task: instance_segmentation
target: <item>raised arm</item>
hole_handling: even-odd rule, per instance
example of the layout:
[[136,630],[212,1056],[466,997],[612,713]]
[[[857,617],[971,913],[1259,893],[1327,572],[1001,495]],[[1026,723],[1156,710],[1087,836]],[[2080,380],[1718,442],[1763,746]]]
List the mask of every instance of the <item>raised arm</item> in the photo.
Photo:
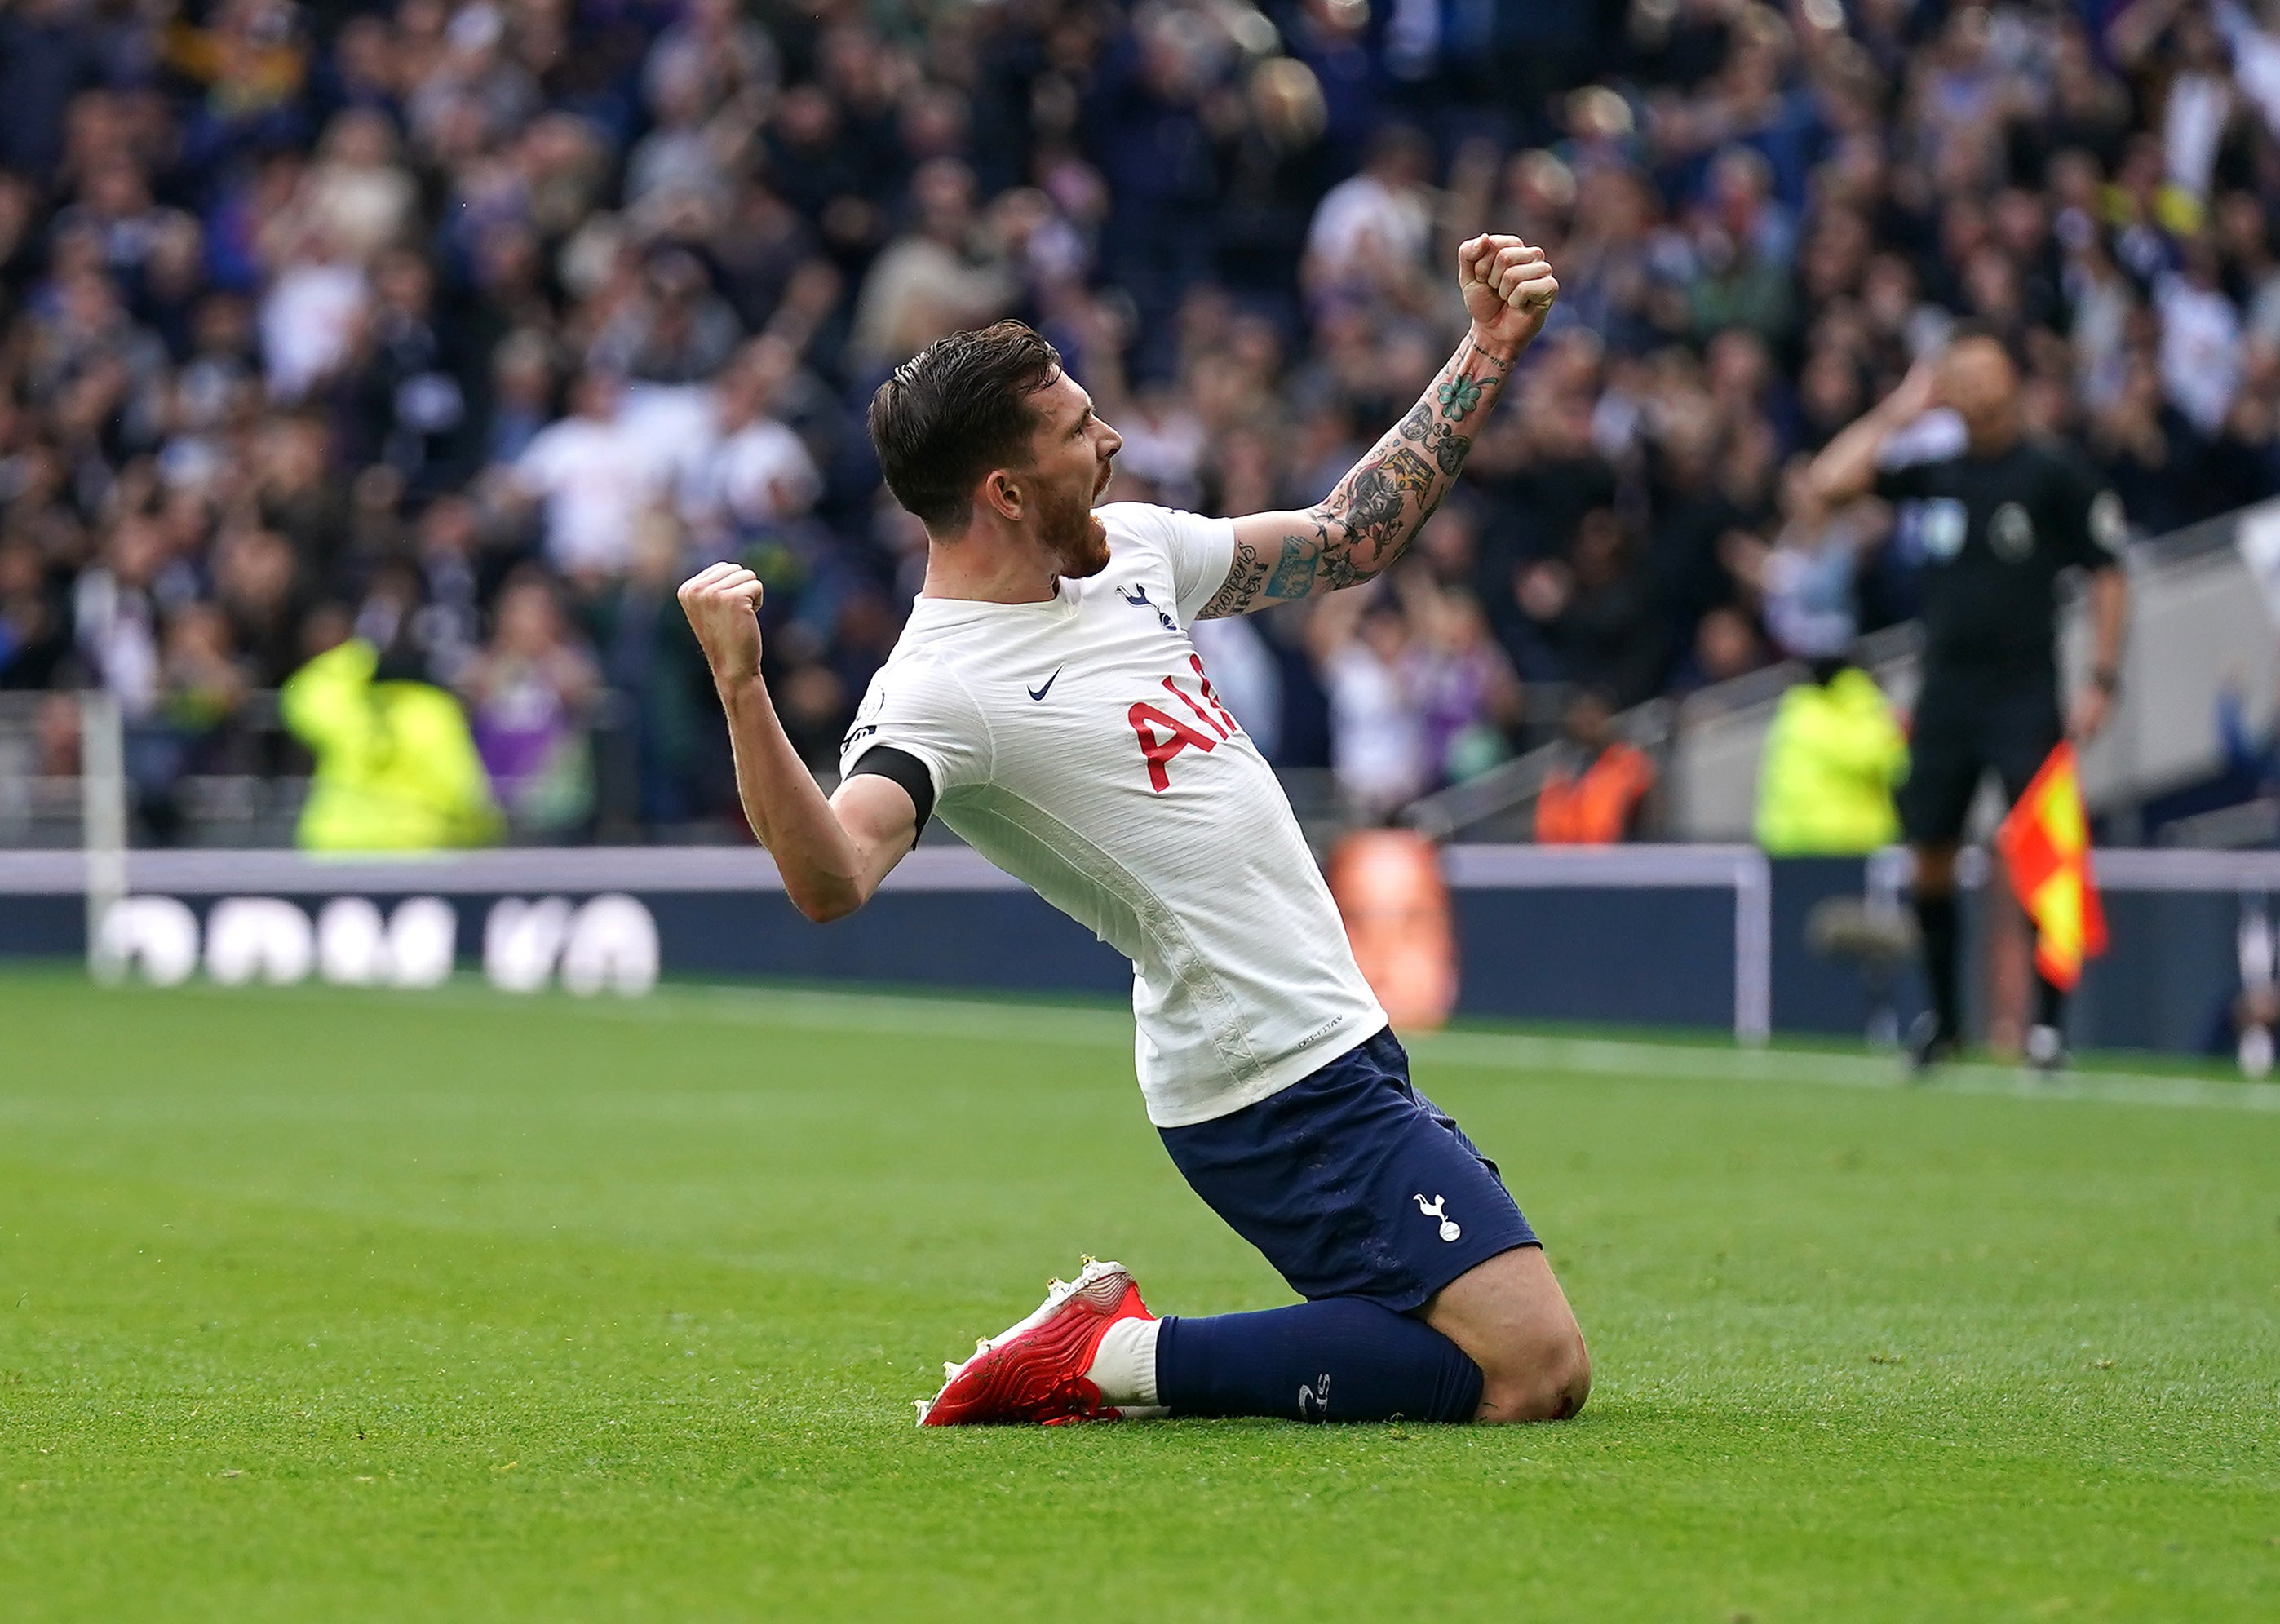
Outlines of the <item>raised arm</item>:
[[774,858],[789,895],[805,918],[825,923],[857,911],[916,841],[918,812],[908,792],[887,777],[868,774],[851,777],[828,801],[790,743],[760,674],[761,641],[756,613],[764,588],[751,571],[725,563],[712,566],[681,586],[678,596],[706,656],[728,722],[740,799],[757,837]]
[[1510,236],[1483,235],[1465,242],[1459,250],[1459,273],[1472,329],[1413,409],[1349,471],[1323,502],[1306,511],[1257,513],[1236,520],[1234,560],[1224,585],[1199,612],[1202,618],[1226,617],[1370,580],[1404,552],[1453,481],[1521,352],[1540,333],[1559,287],[1542,251]]
[[1812,497],[1822,504],[1837,507],[1868,493],[1875,482],[1878,457],[1885,440],[1937,404],[1936,364],[1929,358],[1918,362],[1890,396],[1836,436],[1811,462],[1805,479]]

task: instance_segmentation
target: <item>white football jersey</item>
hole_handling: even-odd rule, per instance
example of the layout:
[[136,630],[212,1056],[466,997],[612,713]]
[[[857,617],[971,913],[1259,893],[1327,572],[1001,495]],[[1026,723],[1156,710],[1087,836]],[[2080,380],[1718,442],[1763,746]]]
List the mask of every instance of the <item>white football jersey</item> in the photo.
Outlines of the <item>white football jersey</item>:
[[843,773],[880,744],[907,751],[929,771],[941,818],[972,846],[1134,962],[1137,1072],[1152,1123],[1169,1128],[1219,1118],[1273,1094],[1366,1041],[1387,1019],[1356,966],[1336,910],[1274,773],[1213,691],[1185,627],[1223,582],[1233,560],[1232,522],[1124,503],[1100,508],[1112,561],[1096,578],[1061,581],[1052,600],[1020,605],[920,596],[895,650],[874,681],[843,748]]

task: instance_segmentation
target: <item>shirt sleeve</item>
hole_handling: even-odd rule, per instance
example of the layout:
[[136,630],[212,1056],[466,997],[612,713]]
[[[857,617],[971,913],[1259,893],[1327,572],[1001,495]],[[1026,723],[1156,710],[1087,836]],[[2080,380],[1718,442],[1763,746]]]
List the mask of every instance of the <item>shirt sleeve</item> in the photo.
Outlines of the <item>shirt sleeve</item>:
[[2119,496],[2093,468],[2077,456],[2061,454],[2058,459],[2059,473],[2055,482],[2059,548],[2061,557],[2068,562],[2092,571],[2117,566],[2127,542],[2126,518]]
[[1136,503],[1118,504],[1121,516],[1132,533],[1167,558],[1174,581],[1176,618],[1182,626],[1191,625],[1201,610],[1224,585],[1234,560],[1233,520],[1207,518],[1190,512]]
[[874,746],[890,746],[913,758],[927,769],[937,803],[959,789],[988,781],[992,749],[987,720],[958,678],[929,658],[893,660],[875,675],[842,743],[839,765],[843,779]]

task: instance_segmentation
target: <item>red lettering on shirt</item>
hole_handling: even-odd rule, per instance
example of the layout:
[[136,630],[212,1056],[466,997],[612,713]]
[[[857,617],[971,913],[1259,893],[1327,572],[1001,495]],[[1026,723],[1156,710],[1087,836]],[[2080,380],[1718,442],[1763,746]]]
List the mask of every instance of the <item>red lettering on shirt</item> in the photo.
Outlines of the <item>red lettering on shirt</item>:
[[1198,678],[1202,693],[1205,698],[1225,721],[1229,729],[1236,729],[1239,726],[1218,697],[1202,665],[1199,656],[1190,653],[1190,662]]
[[1163,678],[1163,687],[1180,700],[1197,718],[1223,739],[1231,735],[1231,730],[1202,708],[1182,690],[1177,687],[1172,677]]
[[1128,711],[1128,720],[1138,739],[1147,766],[1152,791],[1161,793],[1170,787],[1167,765],[1173,758],[1191,745],[1205,752],[1213,750],[1219,741],[1207,733],[1200,732],[1145,702],[1135,702]]

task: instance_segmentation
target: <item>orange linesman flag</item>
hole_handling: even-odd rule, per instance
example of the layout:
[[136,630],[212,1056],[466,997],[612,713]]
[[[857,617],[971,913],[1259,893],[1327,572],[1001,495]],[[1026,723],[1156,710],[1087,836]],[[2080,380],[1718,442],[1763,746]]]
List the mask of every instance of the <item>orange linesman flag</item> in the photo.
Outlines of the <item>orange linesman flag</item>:
[[2078,984],[2084,961],[2104,952],[2108,941],[2102,907],[2091,873],[2088,828],[2073,745],[2063,742],[2057,746],[1998,828],[1995,843],[2005,862],[2011,888],[2037,929],[2036,966],[2044,976],[2060,989],[2070,991]]

